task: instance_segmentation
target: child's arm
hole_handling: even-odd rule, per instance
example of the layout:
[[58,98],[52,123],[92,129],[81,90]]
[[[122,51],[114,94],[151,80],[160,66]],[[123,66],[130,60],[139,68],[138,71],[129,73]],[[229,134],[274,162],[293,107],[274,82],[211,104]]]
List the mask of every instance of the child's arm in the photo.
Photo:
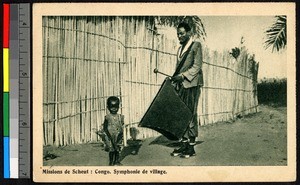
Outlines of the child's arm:
[[107,135],[111,135],[110,134],[108,130],[108,122],[105,118],[103,125],[103,130]]
[[124,115],[121,115],[121,125],[124,126]]
[[121,120],[120,118],[121,127],[120,134],[119,132],[118,139],[117,138],[118,142],[122,141],[124,137],[124,132],[123,134],[124,126],[124,115],[122,115],[120,116]]

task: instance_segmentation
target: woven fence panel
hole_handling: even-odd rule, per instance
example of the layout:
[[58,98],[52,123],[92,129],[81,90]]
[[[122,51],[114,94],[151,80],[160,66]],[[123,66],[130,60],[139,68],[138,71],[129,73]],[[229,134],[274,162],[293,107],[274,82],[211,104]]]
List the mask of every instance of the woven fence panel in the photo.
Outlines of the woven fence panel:
[[[175,69],[176,61],[176,54],[178,43],[176,35],[169,35],[157,34],[149,17],[96,17],[92,16],[84,17],[54,17],[48,16],[43,18],[43,119],[44,145],[65,145],[77,143],[83,143],[100,140],[94,131],[101,129],[105,114],[107,114],[106,105],[106,99],[110,96],[118,96],[121,100],[121,107],[119,112],[125,115],[125,138],[145,138],[159,135],[159,133],[146,128],[141,128],[137,126],[159,89],[165,77],[152,72],[156,67],[162,72],[172,75]],[[240,57],[236,60],[226,52],[221,53],[204,50],[204,60],[203,64],[204,84],[200,98],[198,111],[199,121],[202,126],[220,121],[227,121],[257,111],[256,83],[258,66],[244,48],[242,48]]]

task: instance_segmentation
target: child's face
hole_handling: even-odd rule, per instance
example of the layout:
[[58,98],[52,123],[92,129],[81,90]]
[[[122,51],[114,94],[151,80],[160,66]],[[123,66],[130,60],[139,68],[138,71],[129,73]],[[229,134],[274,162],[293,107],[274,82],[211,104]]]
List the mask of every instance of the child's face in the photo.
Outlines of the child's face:
[[108,106],[108,108],[111,114],[116,114],[118,112],[119,108],[119,103],[116,101],[111,101]]

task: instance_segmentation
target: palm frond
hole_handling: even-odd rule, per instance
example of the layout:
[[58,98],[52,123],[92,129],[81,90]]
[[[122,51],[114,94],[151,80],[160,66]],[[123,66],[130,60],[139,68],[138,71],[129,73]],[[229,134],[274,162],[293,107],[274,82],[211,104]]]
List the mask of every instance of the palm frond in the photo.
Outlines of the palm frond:
[[275,48],[277,52],[281,50],[282,49],[284,49],[287,43],[286,26],[286,16],[282,15],[283,16],[274,16],[276,17],[276,21],[269,29],[265,31],[266,35],[265,46],[266,49],[272,46],[272,52],[273,52]]
[[204,26],[199,16],[156,16],[155,19],[157,24],[160,25],[173,27],[177,27],[178,24],[182,22],[184,22],[188,23],[191,27],[191,31],[194,36],[195,37],[199,39],[205,40],[206,36],[206,34]]

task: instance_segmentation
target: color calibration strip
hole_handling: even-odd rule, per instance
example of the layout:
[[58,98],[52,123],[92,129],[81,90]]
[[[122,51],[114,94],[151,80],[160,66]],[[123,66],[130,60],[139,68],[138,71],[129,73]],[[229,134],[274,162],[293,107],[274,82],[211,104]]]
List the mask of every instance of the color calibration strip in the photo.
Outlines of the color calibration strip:
[[10,16],[10,8],[9,4],[3,4],[3,138],[3,142],[4,163],[3,161],[4,166],[3,171],[4,169],[4,178],[10,178],[10,152],[9,123],[9,84],[9,40],[10,32],[9,28],[10,28],[9,24]]
[[30,178],[30,4],[3,4],[3,76],[4,81],[3,90],[3,115],[4,157],[4,178]]

